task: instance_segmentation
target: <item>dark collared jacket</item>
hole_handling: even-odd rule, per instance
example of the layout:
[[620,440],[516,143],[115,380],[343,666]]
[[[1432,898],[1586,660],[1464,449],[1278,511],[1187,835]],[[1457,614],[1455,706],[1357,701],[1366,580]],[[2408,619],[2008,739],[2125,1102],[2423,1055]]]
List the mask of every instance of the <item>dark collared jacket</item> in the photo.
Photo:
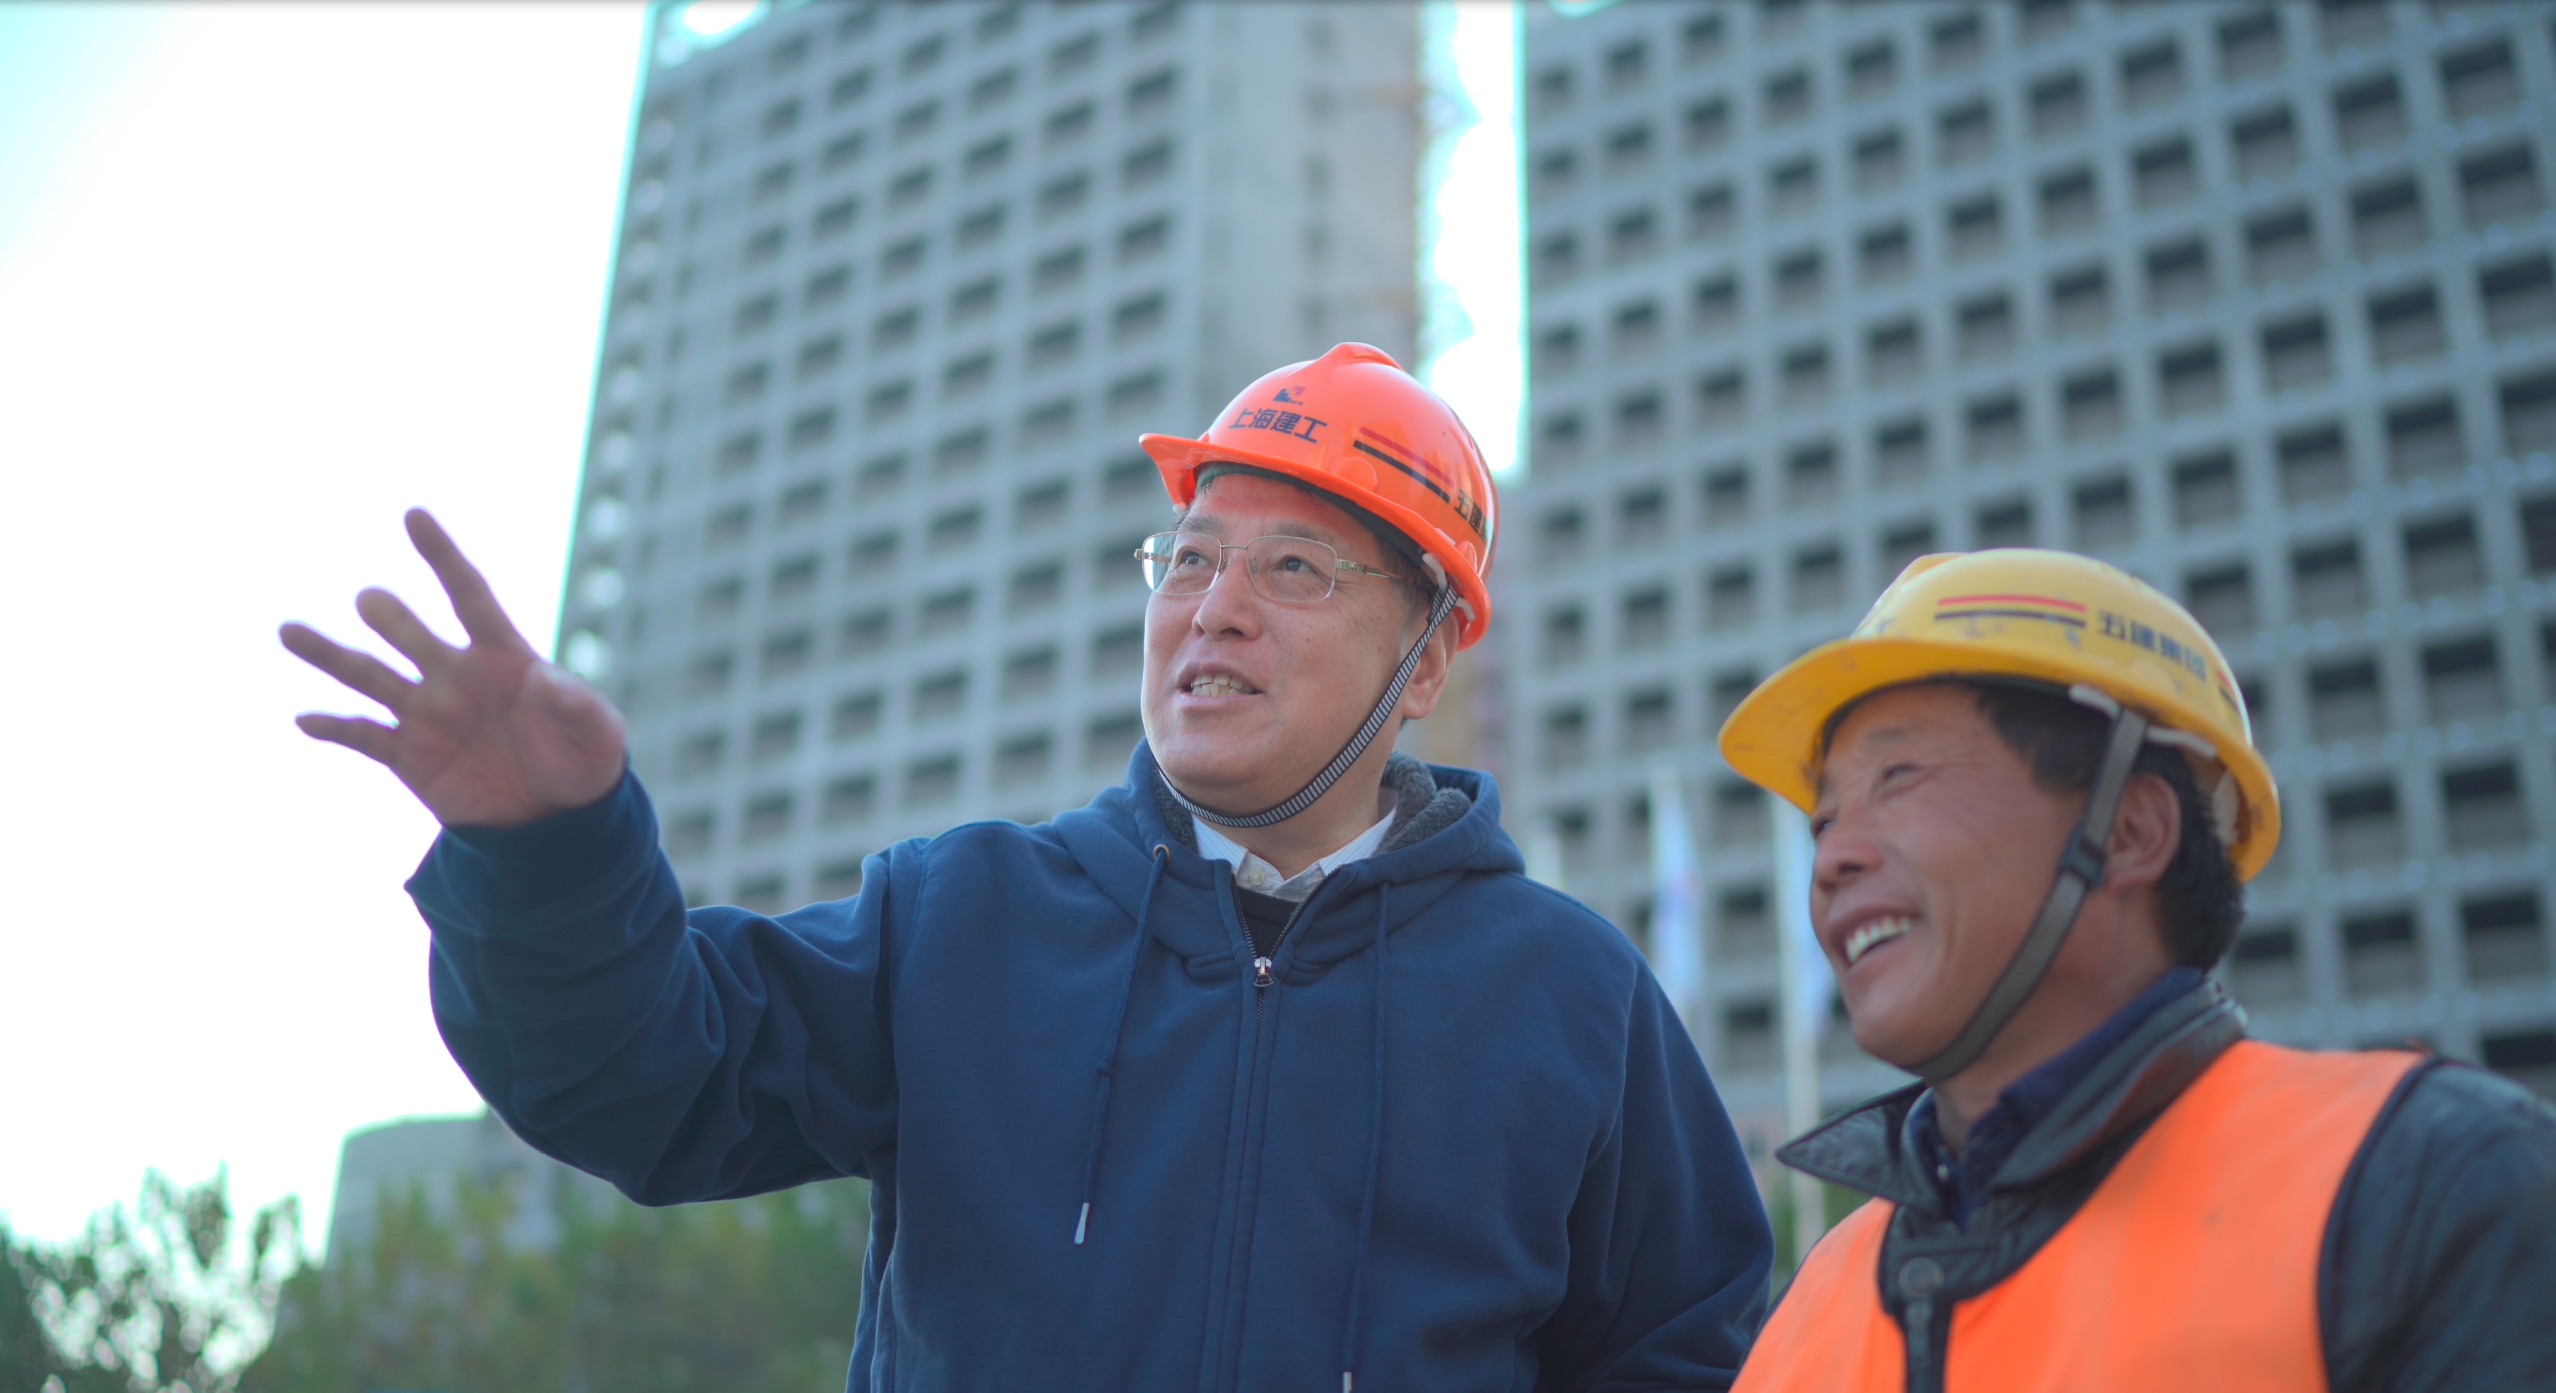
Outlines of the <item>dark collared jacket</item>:
[[[2326,1228],[2318,1268],[2318,1307],[2329,1386],[2338,1393],[2556,1389],[2556,1110],[2506,1079],[2453,1062],[2431,1059],[2410,1072],[2383,1109],[2346,1173]],[[1933,1328],[1911,1348],[1942,1352],[1957,1302],[1984,1293],[2017,1271],[2071,1218],[2158,1115],[2245,1031],[2245,1014],[2211,981],[2160,1008],[2088,1072],[2013,1150],[1964,1228],[1954,1225],[1907,1123],[1923,1087],[1911,1086],[1842,1114],[1778,1151],[1795,1168],[1896,1204],[1876,1275],[1885,1309],[1905,1326],[1909,1302],[1880,1278],[1916,1256],[1933,1257],[1946,1277],[1925,1308]],[[1910,1393],[1935,1393],[1944,1386],[1940,1359],[1910,1360]]]

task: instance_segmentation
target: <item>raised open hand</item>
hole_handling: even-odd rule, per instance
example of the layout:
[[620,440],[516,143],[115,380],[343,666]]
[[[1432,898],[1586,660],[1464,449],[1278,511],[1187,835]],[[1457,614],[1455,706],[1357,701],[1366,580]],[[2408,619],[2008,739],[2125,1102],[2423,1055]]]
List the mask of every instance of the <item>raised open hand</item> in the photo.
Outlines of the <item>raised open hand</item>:
[[279,634],[286,649],[387,709],[396,722],[305,712],[295,721],[307,735],[359,751],[389,768],[445,826],[513,827],[591,803],[611,791],[622,773],[625,745],[624,720],[595,688],[541,658],[510,622],[483,577],[428,512],[413,508],[404,517],[410,537],[446,591],[471,642],[457,649],[432,633],[398,597],[370,587],[358,594],[357,609],[366,624],[415,664],[421,677],[410,680],[371,654],[341,645],[303,624],[285,623]]

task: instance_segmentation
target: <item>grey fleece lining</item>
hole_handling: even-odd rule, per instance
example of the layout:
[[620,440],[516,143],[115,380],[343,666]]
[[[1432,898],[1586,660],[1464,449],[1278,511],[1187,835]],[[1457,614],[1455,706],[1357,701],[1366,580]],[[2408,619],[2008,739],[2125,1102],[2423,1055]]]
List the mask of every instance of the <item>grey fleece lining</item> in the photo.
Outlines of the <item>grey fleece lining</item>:
[[[1472,799],[1460,789],[1438,787],[1424,762],[1399,752],[1391,754],[1383,776],[1396,793],[1396,819],[1376,854],[1381,855],[1409,847],[1454,825],[1470,811]],[[1186,850],[1198,851],[1193,816],[1180,804],[1158,774],[1154,795],[1172,838]]]

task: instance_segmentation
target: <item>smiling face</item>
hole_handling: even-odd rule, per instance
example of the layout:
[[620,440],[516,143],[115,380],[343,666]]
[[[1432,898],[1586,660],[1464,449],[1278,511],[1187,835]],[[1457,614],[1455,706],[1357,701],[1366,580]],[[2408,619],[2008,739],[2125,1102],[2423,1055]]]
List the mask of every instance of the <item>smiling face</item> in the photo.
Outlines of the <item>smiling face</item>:
[[[1203,595],[1152,595],[1147,609],[1142,711],[1148,744],[1165,773],[1188,795],[1215,807],[1248,811],[1273,805],[1292,795],[1343,747],[1374,705],[1425,619],[1408,585],[1371,576],[1342,575],[1329,599],[1306,605],[1282,604],[1258,593],[1244,573],[1242,552],[1228,552],[1228,568]],[[1345,559],[1397,575],[1407,571],[1348,513],[1302,489],[1250,474],[1220,474],[1203,488],[1181,525],[1237,545],[1268,534],[1303,537],[1327,543]],[[1424,662],[1398,708],[1409,719],[1427,715],[1444,674],[1444,662]],[[1360,762],[1380,768],[1392,744],[1390,728]],[[1454,626],[1443,628],[1438,648],[1450,646]]]
[[1859,1046],[1904,1068],[1926,1059],[1951,1041],[2011,959],[2052,885],[2056,865],[2085,798],[2043,790],[2026,762],[1979,712],[1972,692],[1952,685],[1913,685],[1879,692],[1858,704],[1836,731],[1823,767],[1813,826],[1816,838],[1811,919],[1838,979]]

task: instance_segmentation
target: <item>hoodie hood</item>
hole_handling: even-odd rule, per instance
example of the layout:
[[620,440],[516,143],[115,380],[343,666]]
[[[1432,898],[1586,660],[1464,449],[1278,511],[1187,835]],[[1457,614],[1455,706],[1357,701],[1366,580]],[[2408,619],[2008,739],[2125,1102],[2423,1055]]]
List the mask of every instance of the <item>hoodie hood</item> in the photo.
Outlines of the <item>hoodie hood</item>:
[[[1384,784],[1395,792],[1396,806],[1393,823],[1375,855],[1396,851],[1426,839],[1458,822],[1473,804],[1470,794],[1463,788],[1438,784],[1429,765],[1399,752],[1390,755],[1383,777]],[[1158,771],[1153,784],[1158,808],[1178,845],[1196,851],[1195,817],[1174,793]]]
[[[1499,824],[1500,804],[1496,783],[1487,773],[1424,763],[1397,753],[1387,767],[1397,789],[1397,820],[1383,851],[1340,868],[1316,892],[1276,958],[1275,971],[1320,970],[1364,950],[1375,937],[1373,913],[1340,915],[1334,910],[1382,885],[1393,886],[1385,926],[1388,933],[1435,904],[1468,873],[1523,872],[1524,858]],[[1190,898],[1202,912],[1146,915],[1151,935],[1182,957],[1248,960],[1247,942],[1232,908],[1229,866],[1197,853],[1194,828],[1183,809],[1159,793],[1163,777],[1147,743],[1140,741],[1131,753],[1124,783],[1102,792],[1085,808],[1059,816],[1054,824],[1070,852],[1103,892],[1133,918],[1142,913],[1156,848],[1163,848],[1164,870],[1156,896]]]

